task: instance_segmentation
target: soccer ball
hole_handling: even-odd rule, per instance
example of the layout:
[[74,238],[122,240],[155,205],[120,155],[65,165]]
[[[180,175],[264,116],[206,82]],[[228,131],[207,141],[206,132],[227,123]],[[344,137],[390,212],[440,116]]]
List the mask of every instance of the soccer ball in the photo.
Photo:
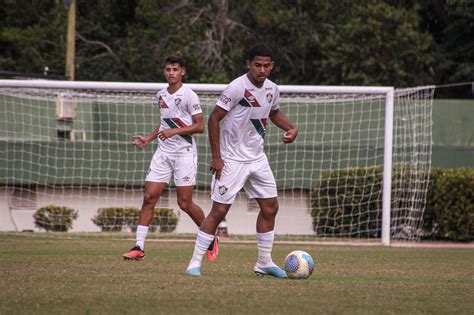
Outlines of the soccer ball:
[[312,257],[307,252],[299,250],[291,251],[287,256],[284,261],[285,270],[289,278],[294,279],[305,279],[309,277],[312,273],[314,268],[314,263]]

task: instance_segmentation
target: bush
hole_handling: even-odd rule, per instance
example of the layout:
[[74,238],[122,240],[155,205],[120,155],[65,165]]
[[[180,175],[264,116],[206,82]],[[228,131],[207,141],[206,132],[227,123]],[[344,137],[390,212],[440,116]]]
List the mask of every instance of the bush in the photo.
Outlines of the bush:
[[[313,229],[317,235],[349,236],[355,234],[369,238],[373,238],[380,237],[381,228],[381,202],[380,198],[374,198],[373,194],[381,194],[382,171],[380,167],[375,167],[371,168],[357,168],[334,171],[321,174],[320,181],[320,187],[313,190],[310,197],[312,210],[311,214],[313,219]],[[364,234],[360,234],[360,225],[364,225]]]
[[54,231],[67,232],[72,226],[73,221],[77,219],[78,215],[77,211],[71,208],[54,205],[50,205],[38,209],[33,216],[35,221],[35,226],[43,229],[47,231]]
[[178,219],[176,215],[173,210],[174,209],[166,208],[160,208],[162,209],[155,208],[155,216],[159,218],[159,222],[158,224],[160,227],[160,232],[173,232],[176,228],[177,223]]
[[[177,221],[177,217],[172,208],[154,208],[154,215],[149,227],[152,232],[159,230],[161,232],[172,232],[176,229]],[[135,214],[134,214],[129,222],[129,226],[131,227],[132,231],[136,231],[140,212],[140,209],[137,209]]]
[[139,209],[134,208],[130,207],[123,208],[117,207],[110,207],[106,208],[98,208],[98,214],[92,219],[93,223],[100,227],[101,227],[102,231],[122,231],[122,229],[128,225],[130,221],[134,219],[135,215],[138,218]]
[[[338,170],[321,174],[320,187],[311,192],[311,201],[313,228],[317,235],[349,236],[355,234],[361,237],[374,238],[380,238],[382,213],[382,167],[377,167]],[[459,169],[432,169],[429,175],[430,180],[427,194],[422,231],[412,228],[408,229],[402,224],[391,228],[392,237],[399,238],[418,236],[435,240],[474,241],[474,168],[461,168]],[[414,181],[399,179],[411,177],[411,169],[394,168],[392,190],[406,191],[413,189]],[[399,209],[397,216],[403,221],[404,201],[392,198],[392,209]],[[419,178],[428,178],[428,174],[418,173]],[[363,233],[358,232],[363,225]],[[392,213],[392,222],[396,219]]]
[[427,196],[427,204],[424,216],[424,222],[423,227],[425,231],[424,238],[435,239],[441,239],[461,241],[474,241],[474,169],[470,168],[459,168],[457,169],[433,169],[431,173],[430,184]]
[[[136,231],[141,210],[137,208],[133,208],[102,208],[98,209],[98,213],[92,220],[96,225],[101,227],[103,231],[121,231],[125,228],[130,227],[132,231]],[[160,232],[171,232],[175,230],[177,223],[177,217],[173,210],[169,208],[154,208],[154,216],[150,224],[150,231],[155,231],[159,229]]]

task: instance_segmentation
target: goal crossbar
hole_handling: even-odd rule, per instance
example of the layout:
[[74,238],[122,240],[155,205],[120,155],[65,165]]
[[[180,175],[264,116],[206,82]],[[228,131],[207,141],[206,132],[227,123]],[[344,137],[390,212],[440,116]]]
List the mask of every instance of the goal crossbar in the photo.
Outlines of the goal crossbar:
[[[119,82],[70,81],[57,81],[35,80],[0,80],[0,87],[9,87],[13,88],[18,87],[26,88],[67,89],[111,90],[118,91],[157,91],[167,86],[167,83],[141,83]],[[315,94],[336,93],[359,94],[385,94],[393,91],[393,87],[361,86],[315,86],[279,85],[280,93],[304,93]],[[187,86],[197,92],[219,93],[223,91],[226,86],[225,84],[210,84],[188,83]]]

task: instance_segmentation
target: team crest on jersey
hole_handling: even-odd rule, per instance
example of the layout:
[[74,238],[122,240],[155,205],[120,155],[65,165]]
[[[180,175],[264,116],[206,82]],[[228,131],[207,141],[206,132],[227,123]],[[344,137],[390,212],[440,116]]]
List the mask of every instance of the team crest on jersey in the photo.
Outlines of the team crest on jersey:
[[271,103],[271,102],[273,98],[273,97],[272,93],[267,93],[266,96],[268,102]]
[[219,187],[219,192],[222,196],[223,195],[227,192],[228,188],[224,186],[219,186],[218,189]]
[[182,100],[180,99],[182,98],[175,98],[175,105],[178,106],[180,105]]

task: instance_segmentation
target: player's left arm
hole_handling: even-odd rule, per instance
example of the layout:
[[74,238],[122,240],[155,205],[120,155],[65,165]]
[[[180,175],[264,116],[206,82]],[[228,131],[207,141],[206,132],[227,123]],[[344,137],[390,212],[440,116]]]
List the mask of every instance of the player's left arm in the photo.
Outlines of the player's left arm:
[[179,128],[174,128],[170,129],[162,130],[158,133],[158,137],[162,140],[164,140],[168,138],[170,138],[175,135],[191,135],[197,133],[203,133],[204,129],[204,120],[203,115],[204,114],[200,113],[192,116],[192,120],[193,122],[191,125]]
[[296,138],[298,134],[298,130],[296,126],[294,126],[284,114],[277,108],[278,109],[271,110],[269,116],[270,120],[277,126],[281,129],[285,130],[285,133],[283,135],[282,140],[284,144],[292,143]]

